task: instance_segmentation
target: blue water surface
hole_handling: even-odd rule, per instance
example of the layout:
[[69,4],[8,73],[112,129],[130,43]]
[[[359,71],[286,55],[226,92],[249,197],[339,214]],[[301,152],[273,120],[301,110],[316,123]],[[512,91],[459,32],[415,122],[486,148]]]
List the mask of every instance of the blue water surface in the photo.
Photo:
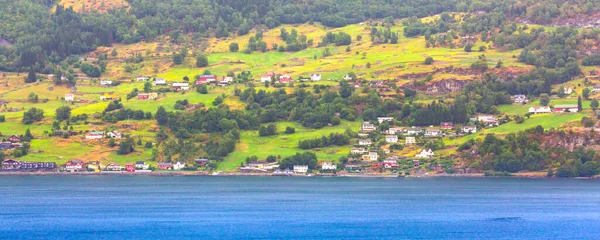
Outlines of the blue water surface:
[[600,180],[550,179],[456,178],[306,178],[280,177],[167,177],[144,176],[0,176],[0,239],[7,239],[600,239]]

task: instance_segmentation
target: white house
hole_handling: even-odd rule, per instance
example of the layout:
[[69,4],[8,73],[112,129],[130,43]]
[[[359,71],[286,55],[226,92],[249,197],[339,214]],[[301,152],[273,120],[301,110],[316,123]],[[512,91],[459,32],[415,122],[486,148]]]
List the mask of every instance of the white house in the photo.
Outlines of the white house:
[[125,168],[121,166],[120,165],[113,162],[109,164],[108,164],[105,169],[108,171],[121,171]]
[[81,171],[84,167],[85,164],[80,160],[70,160],[72,161],[68,161],[65,165],[65,170],[66,170],[70,172]]
[[189,83],[173,83],[172,82],[171,87],[176,90],[181,90],[185,91],[189,90]]
[[386,137],[385,141],[388,143],[397,143],[398,141],[398,136],[396,135],[386,135]]
[[421,152],[415,155],[416,158],[431,158],[435,156],[435,155],[432,150],[428,148],[429,149],[422,149]]
[[270,82],[272,81],[272,77],[270,76],[264,75],[266,76],[261,76],[261,82]]
[[321,169],[325,171],[334,171],[338,168],[337,167],[336,165],[331,163],[332,162],[326,162],[322,164]]
[[149,168],[149,164],[148,164],[143,161],[137,161],[135,165],[136,170],[137,169],[144,170],[148,170]]
[[371,139],[359,139],[358,144],[361,146],[370,146],[372,143]]
[[552,111],[550,107],[548,106],[541,106],[537,107],[530,107],[529,109],[529,113],[535,114],[546,113],[551,113]]
[[463,133],[476,133],[477,131],[477,127],[475,126],[463,126],[461,130],[462,130]]
[[294,165],[293,168],[294,173],[307,173],[308,171],[308,166],[306,165]]
[[100,85],[112,85],[113,82],[110,80],[100,80]]
[[352,77],[351,77],[347,74],[342,78],[347,81],[351,81],[352,79]]
[[573,90],[571,87],[567,87],[566,89],[565,87],[563,92],[565,95],[569,95],[572,94]]
[[109,131],[111,132],[107,132],[106,135],[111,138],[120,139],[121,139],[121,133],[117,131]]
[[363,154],[367,152],[368,151],[364,148],[351,148],[350,153],[353,154]]
[[378,153],[376,152],[369,152],[368,157],[369,155],[369,160],[372,161],[377,161],[378,159]]
[[156,86],[161,85],[165,85],[167,84],[165,79],[163,78],[155,78],[154,85]]
[[393,135],[396,134],[402,133],[403,129],[398,127],[392,127],[394,128],[390,128],[386,131],[384,133]]
[[364,122],[362,126],[362,131],[373,131],[377,128],[376,127],[375,125],[368,122]]
[[394,119],[393,117],[378,117],[378,121],[380,124],[384,122],[384,121],[392,123]]
[[405,130],[404,136],[405,135],[417,135],[422,133],[423,132],[421,128],[413,127],[410,128]]
[[311,81],[320,81],[322,78],[321,74],[312,74],[311,77]]
[[437,129],[427,129],[425,132],[424,136],[427,137],[442,137],[443,133],[441,130]]
[[178,171],[183,169],[184,167],[185,169],[185,164],[181,162],[175,162],[177,163],[173,164],[172,168],[174,169],[172,170]]
[[104,132],[89,132],[91,133],[87,134],[85,138],[88,140],[93,139],[102,139],[104,136]]
[[224,82],[229,83],[233,82],[234,78],[230,76],[227,76],[226,78],[225,76],[221,82]]
[[483,114],[479,114],[478,116],[477,114],[476,120],[479,121],[485,121],[483,122],[487,121],[492,120],[497,120],[495,116],[491,115]]
[[64,96],[65,101],[74,101],[75,99],[75,95],[73,94],[65,94],[65,98]]
[[138,77],[137,76],[136,81],[141,82],[142,81],[146,81],[150,79],[149,77]]
[[405,140],[405,145],[414,145],[416,144],[416,140],[415,137],[406,137]]
[[514,103],[526,103],[527,101],[527,97],[524,95],[514,95]]

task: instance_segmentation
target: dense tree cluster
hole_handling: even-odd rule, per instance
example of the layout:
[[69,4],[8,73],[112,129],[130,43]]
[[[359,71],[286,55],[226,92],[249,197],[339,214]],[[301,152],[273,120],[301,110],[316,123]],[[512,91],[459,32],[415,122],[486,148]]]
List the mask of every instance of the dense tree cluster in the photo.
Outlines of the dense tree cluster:
[[295,165],[307,165],[309,169],[315,169],[317,165],[317,158],[315,154],[311,152],[306,152],[302,153],[296,153],[295,155],[281,159],[279,162],[279,165],[280,169],[293,169],[294,164]]
[[337,46],[341,46],[350,45],[352,41],[352,37],[348,34],[344,32],[340,32],[336,33],[328,32],[322,38],[321,46],[322,45],[334,44]]
[[470,150],[474,150],[478,151],[477,163],[482,170],[490,170],[502,172],[509,172],[513,173],[525,170],[532,171],[538,171],[548,169],[550,177],[554,174],[552,170],[553,166],[559,166],[556,172],[557,176],[561,177],[584,176],[592,176],[600,172],[600,157],[592,150],[586,150],[578,147],[573,153],[561,148],[548,147],[544,148],[541,145],[542,141],[542,136],[550,134],[557,134],[564,135],[565,133],[561,131],[545,131],[540,125],[538,127],[521,132],[508,134],[504,139],[491,134],[487,135],[482,141],[471,140],[463,144],[459,147],[459,151]]

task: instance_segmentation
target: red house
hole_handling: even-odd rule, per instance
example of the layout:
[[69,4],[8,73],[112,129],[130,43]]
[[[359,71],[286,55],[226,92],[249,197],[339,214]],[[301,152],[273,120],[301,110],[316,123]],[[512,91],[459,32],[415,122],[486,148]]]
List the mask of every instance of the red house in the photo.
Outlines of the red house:
[[397,161],[384,161],[384,168],[389,169],[397,169],[398,167],[398,165]]
[[138,93],[137,99],[142,100],[149,99],[149,94],[144,93],[140,93],[139,95]]
[[10,136],[8,140],[11,142],[15,143],[20,142],[20,137],[16,135],[11,135],[13,136]]
[[216,82],[217,80],[216,76],[214,75],[200,75],[196,82],[196,85],[201,85],[208,82]]
[[170,163],[158,163],[158,168],[161,170],[170,170],[172,168]]
[[441,129],[452,129],[453,127],[453,123],[451,122],[442,122],[440,125]]
[[135,172],[135,165],[132,163],[127,163],[126,166],[126,171],[129,172]]
[[280,76],[279,78],[279,82],[282,83],[288,83],[292,82],[292,78],[289,76],[287,76],[283,75],[285,76]]

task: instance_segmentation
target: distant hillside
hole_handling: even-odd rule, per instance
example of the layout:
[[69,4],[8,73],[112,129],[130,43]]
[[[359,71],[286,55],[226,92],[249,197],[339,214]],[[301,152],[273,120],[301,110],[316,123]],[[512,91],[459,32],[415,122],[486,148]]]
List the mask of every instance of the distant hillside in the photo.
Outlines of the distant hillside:
[[96,11],[102,13],[106,12],[111,9],[125,8],[129,8],[129,4],[124,0],[61,0],[58,5],[62,5],[66,8],[71,7],[77,12],[89,12]]

